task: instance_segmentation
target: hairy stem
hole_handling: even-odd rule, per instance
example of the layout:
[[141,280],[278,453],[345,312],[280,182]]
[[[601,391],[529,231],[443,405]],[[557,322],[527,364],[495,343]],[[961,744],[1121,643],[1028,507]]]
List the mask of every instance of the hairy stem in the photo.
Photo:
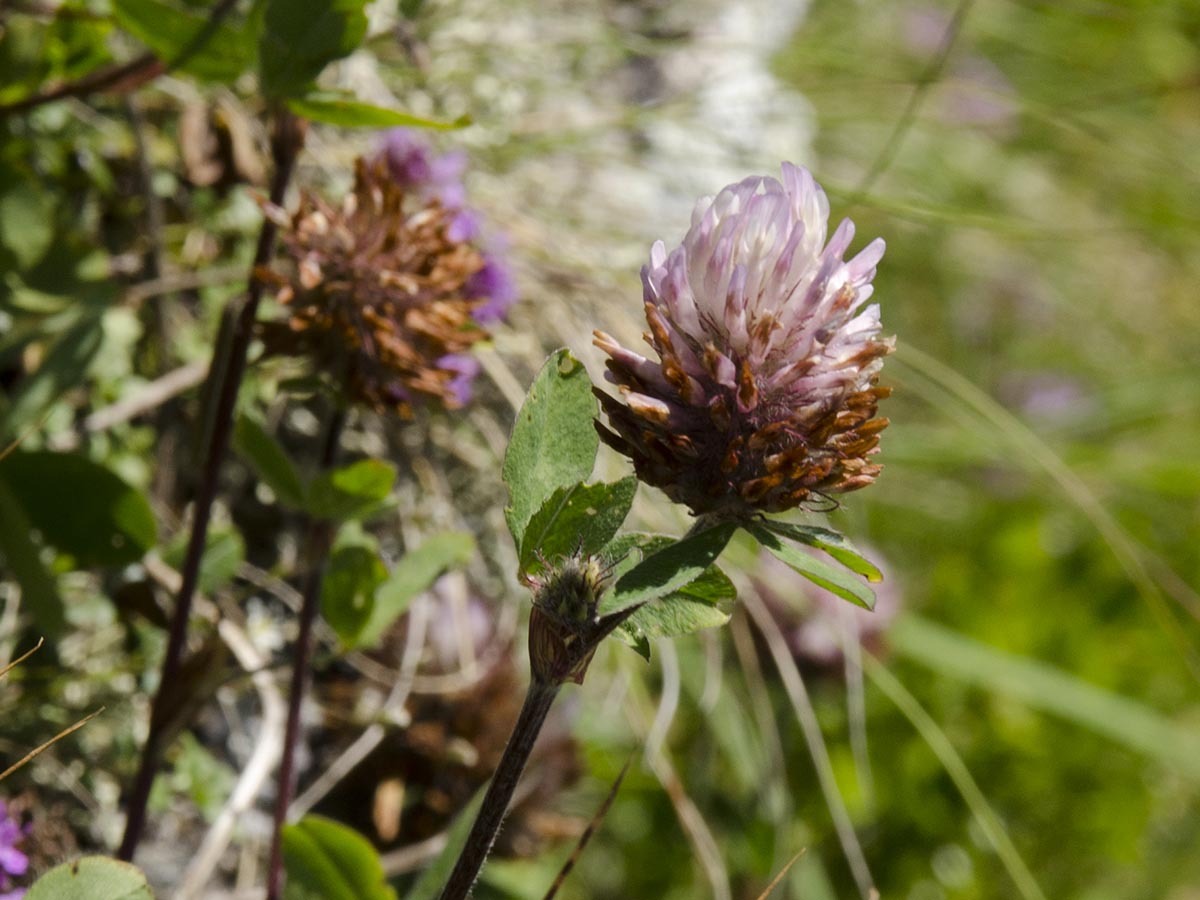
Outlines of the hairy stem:
[[[238,390],[245,371],[247,354],[264,286],[254,272],[269,261],[274,249],[277,227],[266,217],[260,232],[246,296],[237,312],[227,353],[218,344],[208,378],[214,410],[194,508],[192,526],[181,575],[182,580],[172,617],[159,687],[152,704],[151,723],[138,771],[127,805],[127,817],[124,835],[117,855],[120,860],[131,860],[144,832],[147,800],[165,748],[164,723],[170,718],[165,707],[167,692],[163,686],[174,685],[182,667],[188,626],[222,462],[229,443]],[[276,117],[272,145],[275,167],[269,198],[273,203],[282,204],[304,138],[303,124],[282,110]]]
[[484,798],[478,815],[456,864],[441,895],[439,900],[464,900],[474,884],[499,831],[507,809],[543,724],[561,685],[546,683],[535,679],[529,686],[521,711]]

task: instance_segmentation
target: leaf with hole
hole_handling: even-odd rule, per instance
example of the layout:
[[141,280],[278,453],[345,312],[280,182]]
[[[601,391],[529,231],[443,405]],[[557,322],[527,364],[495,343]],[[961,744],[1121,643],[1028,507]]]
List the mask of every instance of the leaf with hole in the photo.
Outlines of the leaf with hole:
[[593,468],[600,440],[592,424],[598,408],[589,375],[581,362],[565,349],[560,349],[549,357],[533,383],[517,416],[504,460],[502,474],[510,493],[510,503],[504,514],[517,547],[522,548],[527,524],[555,490],[586,480]]

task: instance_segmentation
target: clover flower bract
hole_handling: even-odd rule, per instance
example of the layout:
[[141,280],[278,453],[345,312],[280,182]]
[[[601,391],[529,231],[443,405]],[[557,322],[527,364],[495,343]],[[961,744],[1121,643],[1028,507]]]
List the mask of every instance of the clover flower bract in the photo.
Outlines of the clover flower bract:
[[826,245],[828,200],[806,169],[784,163],[782,181],[752,176],[698,203],[683,243],[668,254],[659,240],[642,272],[648,342],[659,358],[656,362],[621,346],[610,336],[597,330],[594,343],[609,356],[607,378],[621,390],[619,398],[597,391],[610,426],[596,425],[605,442],[631,459],[640,478],[700,515],[742,518],[761,512],[779,512],[869,485],[882,468],[871,461],[888,420],[876,417],[877,404],[890,390],[876,385],[883,358],[894,349],[894,339],[882,337],[878,305],[863,307],[885,244],[877,238],[849,262],[842,259],[855,233],[851,221],[842,221]]

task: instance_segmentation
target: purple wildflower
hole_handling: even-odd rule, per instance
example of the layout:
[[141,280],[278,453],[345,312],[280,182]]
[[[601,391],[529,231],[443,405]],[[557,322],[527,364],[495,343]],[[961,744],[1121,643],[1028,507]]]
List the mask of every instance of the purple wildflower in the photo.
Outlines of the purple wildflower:
[[597,391],[611,427],[597,426],[606,443],[631,458],[640,478],[697,513],[737,517],[784,510],[871,484],[882,467],[870,461],[888,420],[875,417],[878,402],[891,391],[876,384],[883,357],[892,351],[895,339],[882,337],[878,305],[863,307],[885,244],[877,238],[848,263],[842,259],[854,235],[854,224],[845,219],[826,244],[829,201],[806,169],[784,163],[783,181],[753,176],[699,202],[684,242],[668,254],[662,241],[655,243],[642,274],[649,343],[659,358],[656,362],[625,348],[604,332],[595,332],[595,344],[609,356],[607,378],[620,389],[620,399]]
[[454,373],[452,377],[444,386],[452,399],[455,406],[462,407],[470,402],[472,395],[472,388],[474,380],[481,370],[481,365],[474,357],[464,354],[452,354],[443,357],[437,361],[436,366],[441,371]]
[[0,892],[0,900],[18,900],[26,894],[23,888],[12,888],[11,878],[23,876],[27,872],[29,863],[28,857],[16,847],[24,838],[28,829],[15,818],[9,815],[6,802],[0,799]]

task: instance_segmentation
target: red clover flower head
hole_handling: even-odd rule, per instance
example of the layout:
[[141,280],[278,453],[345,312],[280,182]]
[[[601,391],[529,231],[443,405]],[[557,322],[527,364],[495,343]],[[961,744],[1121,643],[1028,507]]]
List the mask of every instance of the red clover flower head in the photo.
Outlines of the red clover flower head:
[[826,243],[829,208],[826,196],[806,169],[784,163],[781,180],[750,177],[698,202],[684,242],[668,254],[662,241],[655,242],[642,275],[648,332],[645,337],[659,359],[651,360],[619,345],[613,337],[597,330],[594,343],[608,355],[607,378],[621,390],[619,398],[597,391],[610,427],[596,424],[604,442],[631,458],[639,477],[698,514],[737,518],[809,505],[870,484],[882,468],[871,461],[888,420],[876,417],[877,403],[891,391],[876,384],[883,357],[894,350],[894,338],[882,337],[878,305],[865,306],[885,243],[877,238],[849,262],[842,259],[854,235],[853,223],[845,219]]

